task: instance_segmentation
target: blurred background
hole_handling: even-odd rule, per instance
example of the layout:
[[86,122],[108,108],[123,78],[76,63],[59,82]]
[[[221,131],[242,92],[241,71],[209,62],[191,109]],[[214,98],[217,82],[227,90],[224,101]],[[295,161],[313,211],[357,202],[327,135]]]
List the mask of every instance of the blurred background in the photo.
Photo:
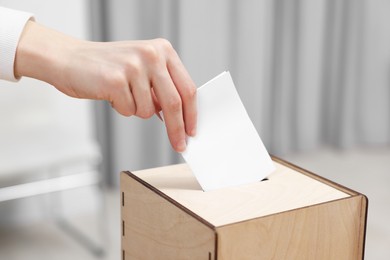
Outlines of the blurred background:
[[[309,170],[367,195],[369,199],[369,211],[366,246],[366,260],[390,259],[390,127],[390,1],[380,0],[213,0],[182,1],[174,0],[56,0],[0,0],[0,5],[34,13],[38,22],[78,38],[99,41],[131,40],[164,37],[171,41],[198,86],[226,69],[230,71],[244,105],[269,152]],[[156,118],[145,120],[123,117],[117,114],[104,102],[71,99],[47,84],[24,77],[18,84],[0,81],[0,259],[120,259],[119,172],[123,170],[136,170],[182,162],[181,158],[170,148],[163,124]]]

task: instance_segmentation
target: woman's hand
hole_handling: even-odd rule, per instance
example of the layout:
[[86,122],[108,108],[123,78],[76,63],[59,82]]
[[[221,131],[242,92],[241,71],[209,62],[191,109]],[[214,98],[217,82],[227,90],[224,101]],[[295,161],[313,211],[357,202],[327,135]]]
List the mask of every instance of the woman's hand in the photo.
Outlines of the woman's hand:
[[162,110],[168,134],[172,147],[180,153],[186,149],[186,134],[192,136],[196,134],[197,113],[196,108],[196,87],[177,54],[169,42],[163,39],[159,39],[144,41],[98,42],[81,41],[42,26],[29,20],[18,44],[15,65],[15,76],[27,76],[48,82],[64,93],[72,97],[102,100],[108,100],[114,109],[124,116],[135,115],[142,118],[148,118]]

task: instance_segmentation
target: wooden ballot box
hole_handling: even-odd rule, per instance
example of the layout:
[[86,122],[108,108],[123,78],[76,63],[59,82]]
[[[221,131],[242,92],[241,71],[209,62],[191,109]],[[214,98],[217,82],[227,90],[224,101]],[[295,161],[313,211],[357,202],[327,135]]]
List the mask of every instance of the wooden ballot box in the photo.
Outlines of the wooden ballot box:
[[363,195],[276,158],[273,158],[277,169],[265,180],[252,184],[206,192],[202,191],[187,164],[182,164],[133,172],[121,172],[122,259],[126,260],[135,259],[232,259],[236,260],[247,259],[269,259],[352,260],[363,259],[367,210],[367,198]]

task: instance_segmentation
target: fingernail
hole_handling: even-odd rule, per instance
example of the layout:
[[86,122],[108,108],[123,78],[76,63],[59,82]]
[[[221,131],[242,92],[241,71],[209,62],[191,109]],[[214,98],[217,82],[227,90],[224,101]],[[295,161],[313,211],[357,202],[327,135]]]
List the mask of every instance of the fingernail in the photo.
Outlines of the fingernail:
[[196,128],[192,129],[190,132],[190,136],[194,137],[195,135],[196,137]]
[[186,144],[185,140],[182,140],[178,142],[177,147],[177,151],[181,153],[182,152],[184,152],[186,148]]

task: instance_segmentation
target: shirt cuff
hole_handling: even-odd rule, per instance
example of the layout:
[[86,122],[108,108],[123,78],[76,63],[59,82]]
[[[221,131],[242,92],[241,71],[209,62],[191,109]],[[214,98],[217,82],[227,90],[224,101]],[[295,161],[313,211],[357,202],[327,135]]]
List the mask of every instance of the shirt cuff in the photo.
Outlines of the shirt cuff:
[[20,37],[26,24],[28,20],[34,20],[33,14],[21,11],[0,7],[0,79],[3,79],[11,81],[17,81],[20,79],[15,77],[14,72],[14,65],[16,53],[17,48]]

